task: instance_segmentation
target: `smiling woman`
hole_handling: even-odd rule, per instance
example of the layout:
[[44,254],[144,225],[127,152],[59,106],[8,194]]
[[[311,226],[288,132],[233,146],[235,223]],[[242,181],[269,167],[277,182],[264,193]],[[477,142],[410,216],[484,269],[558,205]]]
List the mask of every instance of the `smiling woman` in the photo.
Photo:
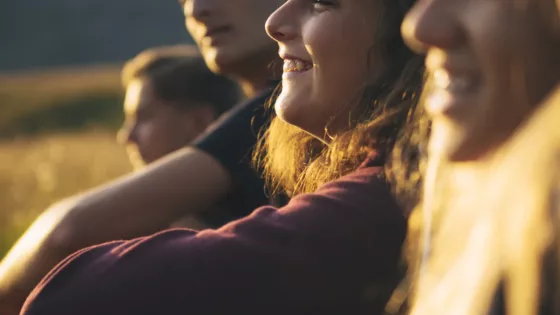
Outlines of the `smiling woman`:
[[[553,185],[557,185],[557,135],[552,130],[541,138],[530,139],[539,134],[532,132],[518,134],[549,94],[560,82],[560,66],[557,61],[560,50],[560,19],[553,0],[498,1],[428,0],[417,2],[403,23],[404,37],[412,48],[427,53],[427,70],[430,78],[424,91],[426,98],[424,106],[432,121],[422,202],[413,214],[421,224],[410,224],[411,248],[417,252],[411,254],[416,291],[411,314],[557,314],[557,244],[551,243],[549,220],[557,217],[551,197]],[[555,247],[551,255],[542,250],[549,245]],[[540,271],[555,265],[550,274]],[[538,121],[546,123],[540,112]],[[533,121],[528,130],[536,128]]]
[[[399,26],[413,0],[347,0],[333,1],[287,0],[270,18],[267,24],[268,34],[279,43],[281,56],[287,59],[284,86],[275,106],[278,116],[273,120],[270,132],[265,133],[260,148],[267,152],[264,159],[265,167],[279,167],[289,173],[268,174],[295,198],[282,208],[267,206],[256,209],[251,215],[212,231],[172,230],[126,242],[115,242],[86,249],[67,258],[44,279],[30,296],[21,314],[183,314],[217,314],[232,313],[255,314],[380,314],[399,274],[398,265],[406,228],[406,215],[400,207],[383,175],[389,152],[406,127],[409,114],[415,107],[422,80],[422,58],[413,54],[401,40]],[[205,1],[187,0],[184,5],[188,25],[204,54],[216,69],[225,70],[226,60],[234,60],[237,52],[252,46],[229,40],[243,24],[240,13],[246,0],[235,2],[228,0]],[[211,20],[207,12],[210,3],[231,6],[232,10],[212,12],[222,19]],[[228,32],[228,42],[223,37],[211,39],[218,32]],[[222,28],[231,22],[232,28]]]
[[413,55],[403,44],[399,35],[400,19],[409,5],[407,1],[334,0],[327,1],[289,0],[268,19],[266,26],[269,35],[278,42],[280,57],[284,59],[284,72],[281,91],[275,103],[276,116],[266,134],[262,138],[255,156],[256,163],[264,169],[270,188],[273,192],[286,191],[292,195],[313,191],[323,184],[355,170],[374,150],[382,159],[390,151],[418,97],[422,59]]
[[477,159],[489,152],[509,135],[557,82],[560,75],[560,64],[556,62],[560,51],[560,42],[556,33],[554,17],[549,13],[554,11],[554,1],[527,0],[525,5],[516,6],[509,2],[477,0],[470,1],[452,0],[431,0],[418,3],[403,24],[405,38],[411,47],[427,52],[427,67],[431,80],[426,109],[434,121],[431,137],[431,150],[444,150],[443,154],[456,161]]
[[304,130],[326,142],[331,142],[327,135],[333,136],[348,128],[348,119],[352,103],[360,99],[364,84],[368,84],[368,74],[378,65],[372,64],[369,70],[366,62],[375,41],[372,30],[375,32],[375,21],[372,15],[375,10],[375,2],[366,0],[336,1],[318,1],[311,3],[300,1],[288,1],[268,19],[266,27],[269,35],[279,43],[279,55],[284,61],[285,70],[282,82],[282,90],[275,103],[275,109],[279,118]]

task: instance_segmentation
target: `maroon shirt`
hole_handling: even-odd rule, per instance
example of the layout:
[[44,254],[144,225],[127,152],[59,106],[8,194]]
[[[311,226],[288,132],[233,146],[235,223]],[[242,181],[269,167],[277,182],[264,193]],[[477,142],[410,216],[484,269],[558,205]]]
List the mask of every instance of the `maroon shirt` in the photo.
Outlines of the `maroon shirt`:
[[155,235],[125,242],[119,241],[84,249],[68,257],[50,272],[30,295],[22,311],[23,315],[70,314],[165,314],[355,314],[370,313],[383,307],[385,300],[367,304],[365,296],[374,294],[381,288],[388,289],[395,277],[402,244],[406,233],[406,220],[391,194],[385,182],[377,176],[382,168],[368,166],[319,188],[316,193],[296,196],[284,208],[261,207],[248,217],[231,223],[217,230],[194,231],[182,229],[166,231]]

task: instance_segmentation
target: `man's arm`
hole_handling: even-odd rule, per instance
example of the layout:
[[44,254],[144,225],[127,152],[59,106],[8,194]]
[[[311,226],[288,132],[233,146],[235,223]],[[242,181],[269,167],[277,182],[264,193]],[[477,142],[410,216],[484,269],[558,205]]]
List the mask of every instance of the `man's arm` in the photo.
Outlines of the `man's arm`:
[[61,202],[48,209],[24,234],[0,264],[0,309],[12,309],[17,311],[31,290],[50,269],[68,255],[87,246],[113,240],[134,238],[139,236],[151,234],[166,228],[174,221],[189,213],[195,213],[213,205],[227,194],[230,186],[230,176],[227,170],[209,154],[194,148],[185,148],[137,173],[129,175],[79,196]]
[[53,206],[25,234],[0,265],[0,309],[15,305],[19,307],[29,292],[52,267],[68,255],[87,246],[113,240],[135,238],[156,232],[166,228],[179,219],[193,214],[204,223],[223,224],[222,219],[207,215],[209,207],[214,207],[232,191],[240,200],[232,217],[243,217],[257,207],[267,203],[262,181],[250,165],[250,153],[257,140],[257,132],[268,123],[271,111],[266,111],[263,105],[272,92],[268,90],[261,95],[237,106],[222,116],[188,147],[150,165],[145,169]]

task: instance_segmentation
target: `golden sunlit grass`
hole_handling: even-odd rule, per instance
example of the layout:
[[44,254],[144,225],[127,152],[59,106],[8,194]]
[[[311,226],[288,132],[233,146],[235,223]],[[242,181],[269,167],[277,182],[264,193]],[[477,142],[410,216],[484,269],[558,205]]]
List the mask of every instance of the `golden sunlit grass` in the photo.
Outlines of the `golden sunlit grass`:
[[[118,121],[119,117],[109,116],[121,112],[120,103],[114,98],[123,93],[120,81],[120,65],[109,65],[27,72],[14,74],[0,74],[0,127],[7,132],[0,141],[0,258],[36,217],[48,206],[62,198],[92,187],[129,171],[130,169],[124,150],[115,143],[114,131],[104,131],[96,130],[80,131],[84,126],[107,125],[103,119],[112,119]],[[68,133],[52,133],[57,131],[56,124],[67,121],[76,122]],[[35,131],[23,137],[10,137],[11,134],[23,135],[16,130],[22,127],[48,126],[43,128],[30,129]],[[105,116],[95,114],[109,110]],[[104,95],[113,95],[108,98],[98,98]]]
[[113,132],[92,130],[73,134],[44,136],[34,139],[22,140],[0,143],[0,258],[5,252],[37,216],[41,212],[52,203],[62,198],[95,186],[130,171],[130,167],[123,148],[116,144]]

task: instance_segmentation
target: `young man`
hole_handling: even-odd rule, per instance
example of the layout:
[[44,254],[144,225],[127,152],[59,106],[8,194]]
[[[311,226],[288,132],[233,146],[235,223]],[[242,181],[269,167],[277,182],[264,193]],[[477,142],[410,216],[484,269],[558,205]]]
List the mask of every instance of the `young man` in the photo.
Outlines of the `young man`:
[[[124,103],[125,121],[117,136],[118,141],[125,145],[133,167],[138,170],[163,157],[188,145],[203,132],[218,117],[238,101],[241,95],[237,84],[222,76],[212,73],[206,66],[197,49],[191,46],[171,46],[146,50],[128,62],[124,67],[122,73],[122,82],[127,91]],[[208,225],[191,215],[187,215],[171,225],[175,227],[185,226],[197,229],[207,229]],[[214,207],[211,211],[228,211],[228,204]]]
[[[241,86],[249,101],[233,108],[228,115],[223,116],[191,145],[149,165],[139,172],[123,177],[79,196],[57,203],[47,210],[29,229],[18,243],[0,265],[0,309],[18,309],[27,295],[43,276],[56,264],[66,256],[84,247],[116,239],[128,239],[160,231],[186,215],[195,214],[208,225],[219,226],[232,219],[242,217],[260,205],[268,203],[260,177],[250,166],[251,149],[256,141],[256,134],[268,120],[263,106],[273,89],[271,72],[281,74],[281,69],[268,69],[271,64],[281,67],[277,53],[277,46],[267,35],[263,26],[268,16],[285,1],[281,0],[218,0],[214,1],[196,0],[186,0],[182,5],[185,14],[187,28],[198,46],[207,65],[212,71],[232,78]],[[214,207],[229,197],[228,204],[234,204],[233,210],[226,213],[218,213],[204,210]]]
[[217,117],[230,108],[240,98],[238,86],[230,80],[209,71],[195,48],[190,46],[172,46],[146,50],[126,63],[122,72],[122,81],[126,91],[124,110],[126,118],[117,138],[126,147],[131,162],[137,170],[189,144],[207,128]]

